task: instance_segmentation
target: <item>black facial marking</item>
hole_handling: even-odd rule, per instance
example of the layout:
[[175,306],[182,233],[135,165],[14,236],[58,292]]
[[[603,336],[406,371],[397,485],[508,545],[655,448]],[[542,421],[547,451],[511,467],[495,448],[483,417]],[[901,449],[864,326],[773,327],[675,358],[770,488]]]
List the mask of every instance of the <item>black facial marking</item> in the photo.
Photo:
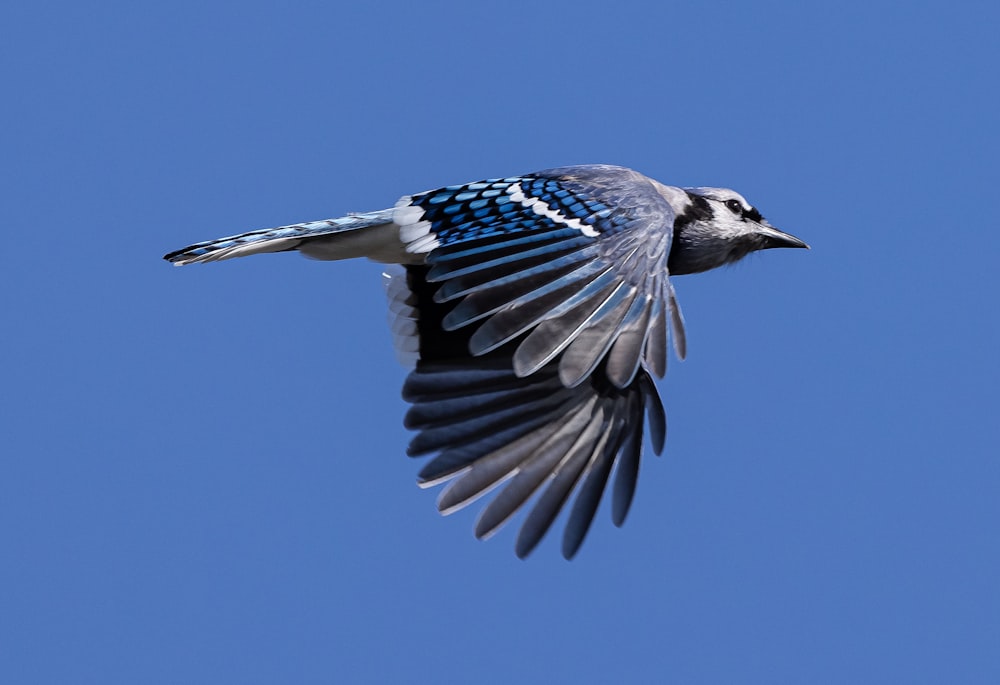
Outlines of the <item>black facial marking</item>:
[[686,226],[691,223],[699,221],[708,221],[715,215],[708,200],[701,196],[685,191],[691,204],[679,215],[675,218],[674,225],[674,232],[679,232]]
[[744,217],[758,223],[765,221],[763,217],[760,213],[755,207],[751,207],[749,210],[744,213]]

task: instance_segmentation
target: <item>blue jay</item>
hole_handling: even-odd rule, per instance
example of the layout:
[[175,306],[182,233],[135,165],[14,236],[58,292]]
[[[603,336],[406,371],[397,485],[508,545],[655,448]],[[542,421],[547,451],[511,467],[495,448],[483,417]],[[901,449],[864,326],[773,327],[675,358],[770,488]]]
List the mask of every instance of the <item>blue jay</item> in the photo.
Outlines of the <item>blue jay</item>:
[[502,484],[496,496],[484,507],[474,529],[477,537],[489,537],[536,493],[516,540],[516,554],[523,558],[533,550],[575,491],[563,537],[562,554],[570,560],[582,544],[614,467],[612,519],[618,527],[625,521],[635,490],[646,425],[655,454],[663,449],[666,427],[664,410],[653,379],[666,373],[668,336],[679,359],[685,356],[684,323],[669,276],[702,272],[736,261],[753,251],[781,247],[807,248],[804,242],[771,226],[741,195],[729,189],[668,187],[635,171],[610,165],[583,165],[446,187],[401,198],[391,209],[257,231],[195,244],[164,256],[176,266],[255,254],[296,250],[315,259],[336,260],[360,257],[404,266],[405,274],[389,281],[388,289],[398,349],[417,358],[402,390],[410,406],[404,424],[417,432],[407,451],[412,456],[437,454],[418,474],[422,487],[450,481],[437,500],[441,513],[453,512]]

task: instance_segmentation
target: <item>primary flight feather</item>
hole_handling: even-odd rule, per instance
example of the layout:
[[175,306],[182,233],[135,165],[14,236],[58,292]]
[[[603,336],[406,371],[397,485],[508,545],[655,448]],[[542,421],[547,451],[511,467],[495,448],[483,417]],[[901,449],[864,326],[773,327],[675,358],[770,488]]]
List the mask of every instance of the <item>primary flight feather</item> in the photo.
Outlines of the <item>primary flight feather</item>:
[[575,491],[563,538],[563,556],[573,558],[583,541],[613,470],[612,516],[615,525],[623,524],[634,494],[646,425],[656,454],[662,450],[667,424],[653,378],[665,374],[668,337],[680,359],[686,354],[683,320],[669,276],[701,272],[736,261],[753,251],[779,247],[808,247],[804,242],[771,226],[741,195],[729,189],[669,187],[632,170],[609,165],[583,165],[446,187],[402,198],[390,209],[251,232],[192,245],[164,256],[176,266],[293,249],[315,259],[336,260],[360,257],[405,266],[405,273],[391,280],[388,288],[398,350],[416,361],[402,391],[411,406],[404,423],[417,432],[408,449],[410,456],[437,455],[419,472],[421,486],[449,481],[437,504],[446,514],[501,486],[477,519],[476,536],[489,537],[538,492],[517,538],[516,553],[523,558],[536,546]]

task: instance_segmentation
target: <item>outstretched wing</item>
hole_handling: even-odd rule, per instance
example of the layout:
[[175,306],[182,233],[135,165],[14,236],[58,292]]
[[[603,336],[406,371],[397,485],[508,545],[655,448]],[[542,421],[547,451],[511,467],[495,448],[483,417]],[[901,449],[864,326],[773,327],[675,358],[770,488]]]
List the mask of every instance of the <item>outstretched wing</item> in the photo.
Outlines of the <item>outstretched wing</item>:
[[665,373],[668,318],[673,323],[675,349],[684,356],[683,322],[668,280],[667,262],[675,213],[646,176],[622,167],[595,165],[560,168],[522,176],[448,187],[400,199],[392,217],[409,252],[426,253],[426,280],[437,285],[434,301],[453,305],[440,324],[448,331],[476,326],[468,341],[469,353],[477,358],[516,340],[511,362],[518,377],[530,376],[558,358],[558,380],[568,388],[587,380],[603,362],[603,375],[615,388],[624,389],[634,381],[641,362],[658,377]]
[[419,357],[404,386],[403,397],[412,404],[404,423],[419,432],[407,451],[412,457],[438,453],[420,472],[420,484],[425,487],[451,480],[439,498],[438,507],[444,514],[460,509],[495,488],[503,486],[481,513],[475,529],[477,537],[489,537],[539,491],[515,544],[518,556],[527,556],[547,532],[575,489],[576,494],[563,538],[563,556],[573,558],[583,541],[614,469],[613,523],[623,524],[634,494],[643,442],[645,413],[655,451],[660,453],[667,428],[662,405],[650,375],[642,368],[624,388],[618,388],[598,372],[569,388],[561,382],[558,360],[552,360],[528,376],[516,375],[510,362],[515,343],[508,343],[475,358],[468,353],[470,329],[446,330],[440,325],[449,305],[433,302],[434,283],[428,283],[426,266],[409,266],[405,277],[389,281],[390,307],[397,317],[393,329],[401,352]]
[[665,373],[668,319],[679,356],[683,356],[683,326],[666,271],[675,213],[647,177],[619,166],[572,167],[440,189],[400,199],[392,217],[409,252],[426,255],[424,266],[408,266],[405,286],[390,283],[390,305],[398,317],[393,328],[400,352],[418,360],[403,389],[404,398],[412,404],[405,425],[419,432],[408,449],[412,457],[438,453],[420,472],[423,486],[450,481],[438,500],[439,509],[447,514],[500,487],[477,521],[476,536],[488,537],[535,496],[517,539],[516,552],[523,557],[532,551],[576,491],[563,539],[563,555],[572,558],[582,542],[614,470],[612,513],[616,526],[625,520],[635,489],[646,421],[656,453],[662,448],[667,424],[651,374]]

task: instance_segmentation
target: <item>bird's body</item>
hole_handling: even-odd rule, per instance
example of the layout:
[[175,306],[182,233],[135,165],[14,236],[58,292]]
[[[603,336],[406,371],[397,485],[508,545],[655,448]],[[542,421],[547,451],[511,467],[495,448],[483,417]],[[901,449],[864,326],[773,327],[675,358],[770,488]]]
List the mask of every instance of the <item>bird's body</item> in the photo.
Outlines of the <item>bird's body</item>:
[[409,447],[410,455],[438,454],[420,473],[422,485],[451,480],[438,502],[443,513],[458,509],[504,481],[503,489],[483,510],[476,527],[477,537],[489,536],[536,492],[541,490],[518,536],[517,554],[524,557],[537,544],[575,489],[576,494],[564,535],[563,554],[571,558],[582,542],[616,463],[612,518],[622,524],[634,492],[646,418],[656,453],[662,449],[666,419],[652,377],[664,375],[669,327],[677,356],[685,356],[683,321],[668,275],[700,272],[736,261],[752,251],[774,247],[806,247],[800,240],[771,227],[743,197],[727,189],[669,187],[626,168],[590,164],[453,186],[404,197],[391,209],[259,231],[193,245],[165,256],[177,265],[294,249],[316,259],[334,260],[361,257],[406,266],[406,276],[389,284],[398,347],[418,360],[402,391],[412,405],[405,424],[419,432]]

